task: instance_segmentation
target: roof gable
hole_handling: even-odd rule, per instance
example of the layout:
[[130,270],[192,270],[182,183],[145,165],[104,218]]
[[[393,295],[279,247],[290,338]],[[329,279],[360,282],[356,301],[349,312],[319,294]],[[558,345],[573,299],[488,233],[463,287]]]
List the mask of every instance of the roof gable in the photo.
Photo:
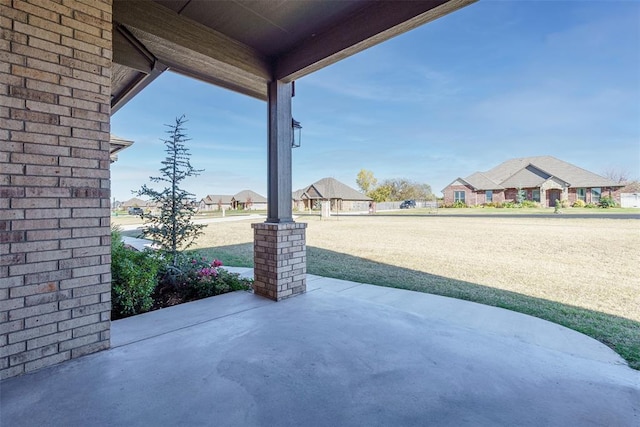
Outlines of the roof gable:
[[333,178],[324,178],[309,186],[306,190],[306,192],[310,198],[318,198],[327,200],[332,199],[353,200],[370,201],[372,199],[341,182]]
[[519,170],[513,175],[501,183],[504,188],[527,188],[538,187],[543,183],[549,179],[552,175],[541,170],[532,165],[528,165],[524,168]]
[[219,203],[219,202],[223,204],[231,204],[233,197],[232,195],[207,195],[206,197],[202,199],[202,203],[203,202],[208,205],[215,205]]
[[[569,184],[572,187],[612,187],[620,185],[611,180],[567,162],[558,159],[552,156],[538,156],[536,157],[529,157],[512,159],[508,160],[485,172],[484,175],[506,188],[516,188],[514,178],[516,174],[521,173],[518,177],[523,179],[527,177],[528,182],[532,182],[536,181],[535,175],[544,176],[545,174],[549,177],[554,176]],[[524,186],[524,182],[519,185]],[[538,169],[535,172],[533,168]]]
[[243,190],[233,196],[233,199],[240,202],[244,202],[250,199],[254,203],[266,203],[267,199],[263,196],[251,190]]
[[483,173],[481,172],[476,172],[463,180],[466,182],[477,190],[495,190],[504,188],[498,183],[494,181]]

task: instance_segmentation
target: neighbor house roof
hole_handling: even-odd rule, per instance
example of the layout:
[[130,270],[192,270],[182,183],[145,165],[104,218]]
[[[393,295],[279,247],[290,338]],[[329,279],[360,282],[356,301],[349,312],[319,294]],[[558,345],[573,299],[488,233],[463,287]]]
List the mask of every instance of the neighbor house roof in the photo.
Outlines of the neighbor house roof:
[[310,199],[320,199],[327,200],[332,199],[353,200],[370,201],[372,199],[343,183],[333,178],[324,178],[308,186],[304,191]]
[[463,179],[467,183],[476,188],[487,189],[502,189],[505,188],[498,183],[492,180],[481,172],[475,172],[475,173]]
[[292,199],[295,200],[300,200],[305,193],[305,191],[304,189],[300,189],[293,192],[292,193]]
[[251,190],[243,190],[233,196],[233,199],[240,202],[244,202],[250,198],[253,203],[267,203],[267,198]]
[[207,195],[206,197],[202,199],[202,203],[203,202],[208,205],[215,205],[219,203],[220,202],[223,204],[231,204],[234,196],[230,195]]
[[122,206],[125,207],[146,207],[151,204],[147,201],[136,197],[130,199],[123,202],[122,201]]
[[549,179],[554,178],[565,182],[571,187],[614,187],[622,185],[609,179],[574,165],[551,156],[538,156],[534,157],[517,158],[508,160],[485,172],[477,172],[465,178],[459,178],[468,183],[477,190],[488,190],[506,188],[528,188],[537,187]]

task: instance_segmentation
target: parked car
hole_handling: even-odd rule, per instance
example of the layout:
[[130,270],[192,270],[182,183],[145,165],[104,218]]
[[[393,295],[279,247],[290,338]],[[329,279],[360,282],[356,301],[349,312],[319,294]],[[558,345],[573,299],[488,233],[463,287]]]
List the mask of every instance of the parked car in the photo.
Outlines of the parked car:
[[416,204],[415,200],[406,200],[402,202],[400,206],[400,209],[403,209],[416,208]]
[[144,212],[143,213],[143,209],[138,207],[132,207],[128,209],[128,214],[131,215],[138,215],[142,216]]

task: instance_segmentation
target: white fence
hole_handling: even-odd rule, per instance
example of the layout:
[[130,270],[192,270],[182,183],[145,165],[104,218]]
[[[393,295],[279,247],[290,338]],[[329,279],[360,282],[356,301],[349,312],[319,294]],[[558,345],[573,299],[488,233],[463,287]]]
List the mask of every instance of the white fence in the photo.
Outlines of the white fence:
[[640,207],[640,193],[621,193],[620,197],[621,207],[628,208],[636,208]]

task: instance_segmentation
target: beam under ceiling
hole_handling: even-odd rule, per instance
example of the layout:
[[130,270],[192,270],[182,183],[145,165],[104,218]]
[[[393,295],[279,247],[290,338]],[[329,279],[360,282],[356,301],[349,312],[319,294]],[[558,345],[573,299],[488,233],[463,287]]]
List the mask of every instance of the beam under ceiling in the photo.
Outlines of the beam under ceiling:
[[150,0],[116,0],[113,4],[113,20],[119,24],[123,25],[162,63],[167,65],[171,70],[265,100],[267,96],[267,82],[272,79],[271,64],[256,50],[205,26],[182,16]]

